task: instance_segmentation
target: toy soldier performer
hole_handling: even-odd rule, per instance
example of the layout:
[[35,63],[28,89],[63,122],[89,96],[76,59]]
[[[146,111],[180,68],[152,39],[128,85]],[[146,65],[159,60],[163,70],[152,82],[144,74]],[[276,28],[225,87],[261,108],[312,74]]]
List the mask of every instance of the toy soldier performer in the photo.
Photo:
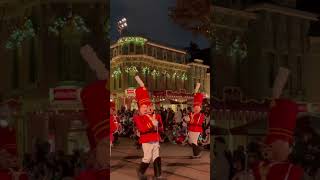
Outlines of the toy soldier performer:
[[203,113],[200,113],[202,106],[203,99],[204,97],[202,93],[198,93],[198,91],[200,87],[200,83],[197,83],[194,96],[193,112],[191,113],[190,114],[186,120],[188,123],[188,134],[189,144],[191,144],[193,151],[193,158],[200,158],[201,156],[201,147],[198,146],[198,139],[200,134],[203,130],[202,127],[205,117]]
[[91,151],[94,155],[96,161],[93,169],[88,169],[75,178],[77,180],[106,180],[110,179],[109,158],[109,153],[110,147],[109,140],[108,136],[109,136],[108,130],[110,125],[108,121],[110,117],[109,114],[110,113],[109,106],[110,101],[108,96],[109,92],[108,72],[105,67],[101,60],[99,59],[94,51],[90,46],[87,45],[81,48],[80,52],[83,58],[87,61],[89,65],[97,74],[98,80],[90,84],[83,89],[81,93],[81,98],[85,113],[88,125],[87,134],[90,144]]
[[117,129],[117,121],[116,117],[117,118],[115,114],[116,110],[115,112],[115,104],[114,102],[110,102],[110,146],[114,145],[113,144],[114,138],[113,139],[113,134]]
[[292,101],[287,99],[277,99],[274,104],[269,114],[269,126],[268,133],[266,139],[266,144],[271,146],[271,161],[265,162],[261,162],[254,170],[255,180],[301,180],[303,176],[303,169],[293,164],[288,161],[288,157],[291,151],[291,146],[293,142],[293,135],[296,123],[296,117],[298,112],[298,108],[296,104]]
[[160,138],[158,126],[159,122],[154,113],[152,116],[148,114],[149,112],[148,107],[150,107],[151,103],[148,92],[140,78],[136,75],[136,79],[140,86],[140,87],[136,89],[136,98],[138,105],[139,111],[139,115],[134,117],[134,122],[136,126],[140,133],[140,138],[139,140],[142,145],[144,155],[142,161],[138,170],[137,171],[139,179],[147,179],[145,175],[144,175],[151,161],[153,161],[155,179],[162,179],[161,174],[161,159],[159,156],[160,143],[159,145]]
[[28,178],[27,174],[21,169],[23,168],[19,168],[18,161],[18,156],[16,140],[16,133],[14,129],[7,126],[6,127],[0,126],[0,179],[3,180],[27,180]]
[[273,92],[273,100],[271,104],[271,107],[268,118],[269,122],[268,132],[266,138],[266,144],[271,146],[271,160],[266,162],[260,162],[258,166],[254,168],[254,172],[255,180],[301,180],[303,176],[303,169],[293,164],[288,161],[288,157],[291,151],[291,146],[293,142],[293,137],[294,131],[296,124],[296,120],[298,111],[298,107],[296,103],[288,99],[283,99],[279,98],[287,80],[289,74],[289,70],[284,68],[280,68],[279,73],[275,81]]
[[99,80],[84,88],[81,93],[81,97],[85,112],[88,122],[88,126],[89,130],[87,132],[89,141],[91,146],[91,150],[95,155],[96,161],[95,168],[84,172],[75,179],[79,180],[83,180],[89,177],[94,180],[102,180],[109,179],[109,155],[108,151],[110,147],[108,143],[108,135],[109,125],[107,121],[108,114],[107,109],[109,100],[107,99],[106,80]]

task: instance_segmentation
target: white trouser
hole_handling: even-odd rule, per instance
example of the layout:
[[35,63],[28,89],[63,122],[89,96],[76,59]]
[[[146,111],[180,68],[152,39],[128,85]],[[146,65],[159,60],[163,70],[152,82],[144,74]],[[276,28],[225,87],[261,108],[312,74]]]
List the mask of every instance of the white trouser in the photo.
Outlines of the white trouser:
[[198,145],[198,140],[200,133],[201,132],[195,132],[189,131],[188,136],[188,140],[190,144],[193,144]]
[[152,142],[150,143],[142,143],[142,147],[144,155],[143,159],[142,157],[142,162],[146,163],[150,163],[152,159],[153,162],[158,156],[159,158],[159,152],[160,146],[159,142]]

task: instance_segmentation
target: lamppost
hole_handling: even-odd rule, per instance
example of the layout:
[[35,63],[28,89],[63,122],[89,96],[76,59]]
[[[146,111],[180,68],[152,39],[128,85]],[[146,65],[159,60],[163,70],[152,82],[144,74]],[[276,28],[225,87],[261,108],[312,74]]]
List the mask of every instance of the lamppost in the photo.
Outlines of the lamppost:
[[127,19],[126,18],[122,18],[119,22],[118,20],[117,26],[118,24],[118,31],[120,35],[121,38],[122,32],[128,25],[127,24]]

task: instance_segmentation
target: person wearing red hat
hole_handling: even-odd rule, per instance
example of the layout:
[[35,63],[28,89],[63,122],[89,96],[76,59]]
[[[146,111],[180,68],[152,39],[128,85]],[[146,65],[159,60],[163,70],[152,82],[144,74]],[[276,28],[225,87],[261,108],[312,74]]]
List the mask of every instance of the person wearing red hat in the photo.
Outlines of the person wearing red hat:
[[203,99],[204,97],[202,93],[198,93],[198,89],[200,88],[200,83],[197,83],[197,84],[194,96],[193,112],[191,113],[190,114],[186,120],[188,123],[188,135],[189,145],[190,143],[193,149],[193,158],[200,158],[201,156],[201,149],[198,145],[198,139],[200,134],[203,130],[202,126],[205,118],[204,114],[199,111],[201,111]]
[[114,139],[113,135],[116,131],[118,128],[118,123],[116,115],[115,104],[115,103],[111,101],[110,104],[110,146],[112,147]]
[[293,137],[294,131],[296,124],[296,119],[298,111],[298,107],[296,103],[290,100],[286,99],[277,99],[273,101],[271,109],[269,113],[269,126],[267,135],[265,141],[266,145],[269,145],[271,149],[271,160],[258,163],[258,164],[254,169],[254,174],[255,180],[301,180],[303,176],[303,169],[299,166],[293,164],[288,161],[288,157],[291,151],[291,146],[293,142]]
[[16,140],[16,133],[14,129],[9,127],[1,127],[0,125],[0,179],[3,180],[9,180],[13,179],[20,180],[27,180],[28,178],[27,173],[23,171],[21,167],[19,167],[18,161],[17,157],[18,157],[17,147]]
[[138,104],[139,110],[139,115],[134,116],[134,122],[136,126],[140,133],[140,138],[139,140],[142,145],[144,155],[141,162],[140,166],[137,171],[139,179],[147,179],[145,175],[144,175],[151,161],[153,161],[155,179],[162,179],[161,172],[161,160],[159,152],[160,147],[159,140],[160,142],[159,127],[158,129],[159,123],[159,119],[156,118],[156,114],[150,115],[150,107],[152,104],[148,92],[140,78],[137,76],[135,77],[140,86],[136,90],[136,99]]
[[84,88],[81,93],[81,98],[87,120],[88,127],[87,131],[87,135],[89,140],[91,151],[94,155],[96,162],[94,169],[88,169],[79,175],[74,179],[79,180],[105,180],[110,179],[109,162],[109,152],[110,148],[108,136],[109,125],[108,121],[109,117],[109,113],[108,109],[109,103],[109,99],[107,96],[108,92],[106,88],[108,84],[106,80],[98,80]]

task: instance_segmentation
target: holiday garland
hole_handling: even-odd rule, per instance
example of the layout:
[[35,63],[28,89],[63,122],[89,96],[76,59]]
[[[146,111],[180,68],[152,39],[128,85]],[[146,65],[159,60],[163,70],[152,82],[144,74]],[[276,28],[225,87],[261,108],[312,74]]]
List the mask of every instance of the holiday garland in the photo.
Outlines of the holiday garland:
[[160,76],[160,72],[154,69],[151,73],[151,74],[154,78]]
[[[172,78],[184,80],[184,81],[189,79],[186,73],[179,74],[176,72],[175,71],[172,75],[165,70],[162,72],[159,71],[155,69],[151,70],[151,68],[147,66],[143,66],[145,67],[141,68],[142,73],[145,75],[151,74],[154,78],[156,77],[160,77],[161,73],[164,77],[165,76],[168,78]],[[135,66],[129,66],[124,68],[124,71],[129,74],[134,74],[139,72],[138,68]],[[118,68],[117,68],[113,71],[111,76],[116,78],[120,76],[122,72],[122,71],[119,66]]]
[[113,70],[112,77],[118,78],[121,74],[122,73],[120,67],[118,67],[114,72]]
[[[243,42],[241,42],[240,37],[236,37],[236,38],[232,43],[228,49],[227,47],[227,55],[231,57],[241,57],[239,58],[243,59],[247,57],[247,47],[245,43]],[[216,51],[221,53],[223,50],[225,45],[224,44],[219,38],[215,37],[215,49]]]
[[245,44],[241,42],[239,37],[236,37],[236,38],[233,42],[229,50],[229,56],[234,57],[241,57],[239,58],[243,59],[247,57],[247,49]]
[[118,42],[119,44],[124,45],[128,45],[132,43],[136,45],[143,46],[147,41],[147,39],[140,37],[124,37],[118,40]]
[[136,67],[137,66],[129,66],[131,67],[126,67],[125,70],[126,74],[127,73],[133,74],[139,72]]
[[61,30],[67,25],[69,20],[71,20],[71,24],[75,27],[78,32],[85,33],[89,33],[90,31],[88,27],[86,25],[82,17],[77,15],[76,15],[69,19],[68,21],[68,19],[64,17],[60,17],[55,20],[52,25],[48,27],[49,32],[50,32],[56,35],[57,36],[59,35]]
[[143,74],[145,75],[150,73],[150,68],[148,67],[143,67],[142,70]]
[[34,30],[32,21],[30,19],[26,20],[26,21],[21,29],[14,30],[11,34],[8,40],[5,45],[6,48],[9,49],[13,49],[17,47],[21,47],[22,42],[26,39],[29,39],[35,36],[35,30]]

